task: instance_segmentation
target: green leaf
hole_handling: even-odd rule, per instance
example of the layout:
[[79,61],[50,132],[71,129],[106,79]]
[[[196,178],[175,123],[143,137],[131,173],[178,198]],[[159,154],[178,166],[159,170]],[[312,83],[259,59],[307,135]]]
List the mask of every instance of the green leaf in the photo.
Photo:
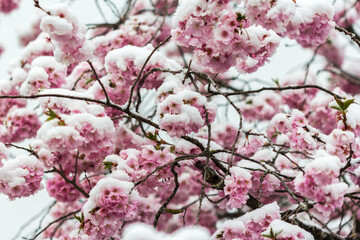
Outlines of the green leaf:
[[111,162],[104,162],[103,161],[104,169],[110,169],[115,165]]
[[340,99],[336,97],[335,96],[335,101],[336,101],[342,112],[344,109],[344,103],[340,100],[342,99]]
[[339,108],[341,107],[335,106],[329,106],[332,108],[339,111],[343,111]]
[[150,132],[147,133],[146,137],[151,140],[153,141],[157,141],[158,132],[156,131],[155,130],[155,134],[154,134]]
[[78,216],[74,214],[74,218],[80,222],[81,223],[85,222],[84,221],[84,216],[82,212],[81,215],[82,216]]
[[273,229],[271,227],[270,229],[270,233],[268,234],[260,234],[264,237],[269,238],[275,240],[276,240],[276,237],[284,231],[282,229],[280,232],[274,233]]
[[50,116],[45,120],[46,122],[54,119],[60,117],[50,108],[48,108],[48,112],[46,112],[44,113],[48,116]]
[[344,111],[353,103],[355,99],[348,99],[350,100],[346,100],[343,104],[343,109]]
[[279,88],[280,86],[279,79],[277,78],[271,80],[274,82]]
[[271,234],[261,234],[261,236],[272,239]]
[[181,209],[173,209],[165,208],[165,212],[172,214],[179,214],[183,212],[185,210]]
[[86,85],[87,85],[95,80],[96,79],[92,78],[88,80],[87,80],[85,84]]

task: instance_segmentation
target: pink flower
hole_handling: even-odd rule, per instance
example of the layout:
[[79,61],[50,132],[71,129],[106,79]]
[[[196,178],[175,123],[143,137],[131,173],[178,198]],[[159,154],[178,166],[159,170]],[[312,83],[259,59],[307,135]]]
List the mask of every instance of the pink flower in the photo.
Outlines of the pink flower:
[[80,62],[88,60],[92,57],[93,47],[90,42],[85,39],[85,35],[86,29],[84,25],[80,24],[75,16],[70,11],[68,7],[64,4],[60,4],[47,9],[50,15],[43,18],[41,22],[40,27],[43,31],[49,34],[55,47],[54,54],[56,60],[67,65],[76,62]]
[[[70,202],[74,201],[79,198],[80,194],[81,194],[72,184],[65,181],[61,176],[57,174],[55,177],[47,179],[46,183],[46,187],[49,194],[49,196],[54,197],[57,201],[62,202]],[[71,177],[67,175],[68,179],[71,179]]]
[[41,163],[33,156],[21,156],[14,159],[5,162],[3,166],[0,169],[0,192],[8,196],[10,200],[14,200],[15,198],[26,197],[31,195],[42,189],[44,187],[41,183],[42,177],[44,173],[44,169]]
[[21,0],[0,0],[0,12],[2,12],[6,14],[8,14],[14,10],[14,9],[18,8],[18,4],[19,5]]
[[[245,205],[247,198],[248,200],[248,192],[252,185],[250,172],[244,169],[237,167],[232,167],[230,170],[230,175],[227,176],[224,181],[225,186],[224,187],[224,194],[229,196],[229,198],[226,202],[226,207],[231,209],[234,208],[240,208],[244,203]],[[222,201],[222,207],[224,207],[224,203]]]

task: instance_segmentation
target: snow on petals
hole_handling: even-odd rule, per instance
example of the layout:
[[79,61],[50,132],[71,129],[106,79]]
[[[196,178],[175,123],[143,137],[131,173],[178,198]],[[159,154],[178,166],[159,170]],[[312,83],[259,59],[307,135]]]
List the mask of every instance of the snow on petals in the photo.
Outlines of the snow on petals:
[[127,181],[123,181],[109,177],[98,181],[96,185],[90,192],[90,197],[84,205],[82,211],[86,220],[85,221],[84,232],[90,236],[95,237],[91,239],[101,239],[104,237],[111,237],[120,227],[123,221],[130,221],[136,217],[137,209],[140,203],[140,199],[136,190],[131,191],[134,185]]
[[[251,173],[247,170],[237,167],[232,167],[230,170],[231,175],[229,175],[225,178],[224,183],[225,185],[224,190],[224,194],[229,195],[229,198],[227,202],[226,201],[226,206],[230,208],[240,208],[244,203],[245,205],[247,198],[248,200],[248,192],[252,185],[251,178],[252,177]],[[224,202],[223,201],[221,206],[222,208]]]
[[158,106],[158,111],[157,111],[160,128],[166,130],[169,135],[173,137],[176,136],[178,137],[193,132],[198,132],[200,128],[206,125],[207,118],[210,123],[214,121],[216,113],[216,105],[212,102],[207,102],[207,99],[199,93],[191,90],[183,88],[181,83],[179,83],[170,88],[166,87],[160,88],[157,94],[160,98],[160,102]]
[[44,17],[41,22],[40,27],[43,31],[49,34],[52,41],[55,47],[54,54],[56,60],[64,64],[68,65],[74,62],[80,62],[88,60],[92,55],[93,51],[93,47],[91,43],[85,39],[86,28],[85,25],[79,23],[77,18],[69,9],[65,4],[57,4],[48,9],[49,15]]
[[14,159],[6,161],[0,169],[0,192],[8,196],[11,201],[17,198],[30,196],[43,188],[41,182],[44,171],[43,165],[33,156],[20,156]]
[[311,1],[313,0],[299,0],[295,1],[289,0],[280,0],[276,1],[268,0],[246,0],[245,2],[247,15],[252,23],[260,24],[267,29],[272,29],[281,36],[287,36],[290,38],[295,40],[303,46],[319,45],[325,42],[329,33],[335,24],[333,20],[334,13],[334,9],[330,2],[325,0]]
[[275,235],[277,240],[314,240],[314,238],[310,233],[299,227],[288,223],[283,221],[279,219],[275,219],[275,220],[271,222],[267,230],[262,233],[263,236],[270,236],[271,232]]
[[265,205],[262,207],[247,213],[244,215],[238,218],[226,221],[219,226],[217,230],[212,236],[211,240],[232,240],[234,239],[251,240],[255,239],[264,240],[268,239],[260,235],[261,233],[267,229],[270,224],[273,220],[281,218],[280,213],[279,207],[275,201],[273,203]]

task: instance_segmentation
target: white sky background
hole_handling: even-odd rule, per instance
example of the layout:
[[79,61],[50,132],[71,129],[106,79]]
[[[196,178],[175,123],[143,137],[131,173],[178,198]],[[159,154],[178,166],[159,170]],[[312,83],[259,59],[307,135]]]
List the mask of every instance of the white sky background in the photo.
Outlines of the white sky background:
[[[42,191],[34,196],[13,201],[9,201],[6,196],[0,194],[0,239],[3,240],[11,239],[16,233],[21,226],[35,215],[42,209],[49,205],[53,200],[48,197],[46,191]],[[20,8],[9,15],[0,14],[0,43],[5,47],[5,51],[0,58],[0,80],[8,78],[6,71],[8,64],[22,51],[18,44],[17,35],[18,30],[26,28],[34,17],[35,11],[39,11],[33,5],[33,0],[22,0]],[[312,55],[310,51],[305,52],[298,47],[284,47],[284,40],[282,46],[277,52],[270,63],[263,67],[255,74],[243,76],[245,78],[257,77],[264,80],[269,80],[280,77],[292,70],[299,69],[310,59]],[[72,9],[79,17],[82,22],[87,23],[102,22],[100,15],[96,9],[94,0],[74,0],[72,5]],[[40,0],[40,4],[44,7],[60,1],[58,0]],[[295,44],[291,41],[285,41],[293,45]],[[117,1],[113,2],[125,2],[125,0]],[[27,154],[24,151],[19,153]],[[112,14],[108,12],[108,17]],[[100,4],[104,1],[99,0]]]

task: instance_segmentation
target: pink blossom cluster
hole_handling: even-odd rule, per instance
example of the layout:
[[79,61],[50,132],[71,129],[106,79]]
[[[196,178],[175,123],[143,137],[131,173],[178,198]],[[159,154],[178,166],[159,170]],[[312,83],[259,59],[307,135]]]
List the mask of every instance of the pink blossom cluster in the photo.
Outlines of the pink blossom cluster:
[[[155,216],[157,211],[161,206],[161,199],[158,197],[154,195],[150,195],[147,197],[142,197],[142,201],[140,203],[138,207],[136,217],[131,221],[134,222],[141,222],[152,225],[154,217]],[[167,217],[165,221],[169,220],[168,219]],[[165,225],[164,223],[164,229],[165,227],[166,223]],[[161,228],[161,226],[158,227]]]
[[[166,75],[160,71],[150,72],[152,68],[169,69],[177,69],[181,67],[178,64],[168,59],[159,52],[154,52],[151,58],[147,59],[150,54],[151,54],[152,50],[146,47],[137,47],[128,45],[122,48],[113,50],[108,53],[105,58],[105,69],[108,74],[103,80],[107,93],[113,102],[122,105],[128,101],[130,94],[130,89],[136,81],[136,88],[157,89],[163,82]],[[102,90],[98,86],[96,94],[99,97],[103,98],[104,96]],[[138,77],[140,73],[143,78]],[[143,72],[140,71],[143,67]]]
[[0,125],[0,140],[3,142],[19,142],[27,138],[36,137],[37,131],[41,126],[39,119],[35,111],[27,108],[12,108],[5,117],[4,121],[4,125]]
[[[57,199],[38,232],[43,239],[92,240],[104,239],[123,240],[216,240],[249,239],[313,240],[316,236],[312,227],[315,217],[323,223],[319,232],[328,237],[328,228],[340,237],[350,236],[353,223],[349,221],[357,210],[356,203],[360,188],[360,118],[358,66],[347,57],[346,41],[353,41],[355,36],[348,33],[359,31],[354,25],[359,18],[360,5],[353,0],[330,3],[326,0],[137,0],[124,3],[125,8],[117,14],[117,9],[108,1],[104,2],[119,18],[109,19],[104,15],[103,23],[89,25],[92,29],[88,32],[66,5],[56,5],[49,8],[34,4],[46,14],[23,37],[26,46],[8,68],[9,76],[0,82],[0,192],[11,200],[32,195],[40,190],[44,179],[48,195]],[[255,72],[272,57],[281,39],[287,37],[295,40],[302,46],[315,53],[305,70],[282,76],[269,88],[260,87],[266,80],[236,74]],[[309,227],[303,229],[291,224],[298,221]],[[333,28],[335,22],[347,29]],[[137,222],[157,226],[152,228]],[[339,224],[340,230],[333,226]]]
[[[49,194],[49,196],[54,197],[57,201],[62,202],[72,202],[78,199],[80,195],[80,194],[79,190],[74,187],[75,186],[68,182],[58,174],[53,177],[46,180],[46,187],[47,191]],[[71,179],[71,176],[67,176],[68,179]]]
[[0,12],[7,14],[8,14],[14,10],[17,9],[21,1],[22,0],[1,0],[0,3]]
[[260,234],[265,231],[274,220],[281,218],[280,213],[280,209],[276,202],[273,203],[262,206],[262,207],[247,213],[240,217],[232,220],[228,220],[223,223],[219,226],[217,230],[212,236],[211,240],[231,240],[235,239],[250,240],[254,239],[265,240],[267,239]]
[[272,137],[276,137],[280,143],[284,142],[294,149],[306,152],[313,152],[317,149],[319,145],[318,138],[320,138],[320,133],[314,128],[308,124],[308,120],[305,118],[304,113],[294,108],[291,115],[287,115],[283,113],[280,113],[274,116],[272,120],[268,129],[268,136]]
[[156,174],[150,175],[154,170],[158,167],[168,164],[174,160],[176,156],[173,154],[166,148],[162,150],[156,150],[154,146],[148,145],[143,145],[140,150],[132,149],[127,149],[120,152],[119,156],[115,155],[111,155],[105,158],[104,162],[111,162],[115,164],[117,169],[125,171],[130,177],[131,181],[135,183],[145,178],[148,174],[149,176],[143,184],[140,185],[136,188],[141,195],[146,197],[150,194],[155,193],[159,193],[167,191],[173,187],[173,181],[170,181],[173,179],[173,175],[170,171],[170,167],[163,168],[158,170]]
[[266,169],[271,169],[271,165],[264,164],[264,162],[269,162],[269,160],[272,160],[272,155],[269,151],[266,150],[259,153],[261,154],[254,155],[252,158],[256,161],[263,164],[261,165],[257,163],[248,161],[246,160],[242,160],[236,164],[238,166],[244,168],[252,169],[251,174],[251,187],[248,192],[253,196],[265,200],[269,199],[269,197],[273,196],[275,190],[280,189],[281,184],[279,180],[275,176],[271,174],[265,174]]
[[119,124],[115,126],[116,128],[116,136],[115,149],[115,153],[119,153],[122,150],[129,149],[127,148],[132,148],[140,150],[142,145],[148,145],[150,144],[150,140],[134,132],[130,129],[124,125],[120,124]]
[[[339,112],[329,106],[330,102],[334,99],[323,92],[318,91],[313,99],[310,101],[308,109],[306,111],[306,115],[308,120],[310,124],[325,134],[330,134],[333,129],[337,127],[337,124]],[[336,90],[333,91],[337,92]]]
[[58,115],[58,118],[53,119],[42,125],[37,134],[37,138],[43,141],[46,145],[40,148],[43,149],[49,148],[50,152],[45,150],[46,155],[45,159],[52,158],[51,155],[55,156],[56,159],[50,161],[56,164],[62,164],[64,171],[73,171],[77,152],[79,152],[78,171],[82,171],[86,169],[89,171],[97,169],[102,166],[101,165],[103,158],[113,152],[114,133],[115,129],[113,123],[109,117],[105,116],[99,116],[89,113],[76,113],[78,114],[66,115]]
[[291,154],[287,155],[289,156],[278,156],[276,159],[274,166],[280,173],[285,175],[286,176],[296,177],[297,173],[298,165],[296,156],[294,156]]
[[[85,92],[96,83],[96,77],[93,72],[90,66],[87,62],[81,62],[74,67],[71,73],[67,76],[65,85],[62,87],[70,90],[74,90],[78,92]],[[98,62],[93,62],[92,64],[99,78],[106,74],[103,68],[103,65]]]
[[73,126],[79,133],[82,138],[84,139],[78,149],[81,152],[86,155],[87,160],[87,164],[95,163],[93,164],[96,165],[96,162],[102,159],[113,151],[114,134],[115,129],[113,123],[109,117],[105,116],[99,117],[89,113],[82,113],[76,114],[64,118],[65,124],[69,126]]
[[[150,43],[155,44],[162,41],[170,34],[170,30],[167,21],[164,23],[156,18],[157,16],[149,12],[145,14],[136,14],[131,16],[122,24],[121,24],[119,29],[110,32],[104,36],[99,36],[94,39],[94,43],[95,47],[94,54],[101,62],[104,62],[104,59],[107,53],[115,49],[119,49],[124,47],[128,45],[140,47],[143,47]],[[136,2],[134,7],[136,10],[137,5],[142,3]],[[101,30],[100,34],[105,30],[103,29],[99,29]],[[96,35],[95,31],[93,34]]]
[[247,16],[250,22],[259,24],[268,29],[274,30],[278,34],[281,36],[287,36],[291,39],[295,40],[300,44],[304,46],[315,45],[319,45],[325,42],[330,31],[334,25],[333,19],[334,13],[334,8],[328,1],[324,0],[319,1],[303,0],[278,0],[274,1],[270,0],[246,0],[245,3]]
[[[97,117],[105,117],[106,113],[104,107],[96,104],[92,104],[88,102],[73,99],[71,100],[67,98],[49,97],[42,97],[39,101],[42,109],[44,113],[49,113],[49,108],[58,115],[64,114],[67,115],[77,114],[84,113],[89,113]],[[57,88],[55,89],[44,89],[41,94],[50,95],[58,95],[71,96],[75,98],[87,98],[89,99],[94,97],[94,95],[88,92],[74,91],[69,90],[61,88]]]
[[30,95],[38,93],[41,89],[56,88],[60,88],[65,82],[65,78],[67,74],[67,70],[66,66],[56,62],[54,57],[50,56],[40,56],[33,60],[31,64],[31,68],[29,71],[25,80],[22,84],[20,90],[22,94],[26,95]]
[[238,106],[242,111],[243,116],[247,121],[258,120],[271,120],[273,116],[279,112],[279,107],[281,103],[281,98],[278,93],[272,92],[264,92],[254,96],[250,96],[248,97],[238,104]]
[[241,155],[243,156],[250,157],[254,155],[258,150],[258,149],[264,145],[266,141],[263,136],[250,135],[246,135],[239,144],[237,149],[236,152]]
[[27,156],[23,155],[10,160],[5,161],[0,168],[0,192],[8,196],[11,201],[17,198],[26,197],[31,195],[42,189],[43,185],[41,184],[42,178],[44,171],[43,165],[38,161],[36,157],[32,156]]
[[235,208],[239,208],[247,202],[248,196],[248,192],[252,185],[251,179],[252,177],[251,173],[248,170],[237,167],[232,167],[230,170],[230,175],[227,176],[224,181],[225,187],[224,185],[224,190],[223,194],[218,195],[222,198],[222,195],[228,196],[225,203],[224,200],[219,207],[226,207],[230,209]]
[[159,88],[157,95],[157,103],[158,101],[157,114],[160,125],[160,128],[166,130],[169,136],[177,137],[194,132],[198,132],[200,128],[206,125],[208,120],[209,124],[214,121],[216,114],[216,105],[212,102],[208,102],[204,96],[197,92],[184,88],[181,83],[168,81]]
[[[248,73],[254,72],[260,67],[265,64],[275,51],[279,43],[280,39],[273,31],[269,31],[259,26],[250,26],[242,13],[236,12],[227,5],[230,1],[195,1],[190,4],[186,1],[180,1],[179,6],[175,14],[175,21],[178,27],[172,30],[172,35],[178,44],[187,47],[193,47],[195,60],[206,70],[216,73],[225,73],[230,67],[235,66],[238,71]],[[221,13],[220,15],[214,13]]]
[[315,155],[315,159],[306,165],[304,172],[304,174],[300,172],[294,182],[296,191],[316,202],[315,209],[319,211],[323,216],[328,217],[335,209],[340,208],[343,204],[344,196],[348,189],[348,185],[339,181],[338,177],[340,173],[341,164],[339,158],[333,155],[330,155],[323,150]]
[[[231,124],[226,124],[214,123],[212,124],[211,133],[211,139],[218,144],[223,147],[228,149],[232,149],[233,146],[236,141],[237,133],[238,131],[236,127]],[[208,136],[207,127],[203,127],[203,128],[199,130],[198,136],[206,139]],[[240,139],[241,135],[240,133],[238,139]]]
[[[302,111],[307,110],[309,104],[316,94],[318,90],[314,88],[310,88],[308,89],[303,89],[287,91],[284,91],[279,94],[281,94],[282,102],[292,108],[298,109]],[[316,78],[311,72],[307,73],[303,71],[298,71],[291,74],[287,75],[279,80],[279,85],[283,87],[291,86],[312,85],[316,85]],[[306,80],[305,78],[306,75]]]
[[[346,162],[347,158],[350,154],[350,148],[354,149],[354,150],[358,148],[358,147],[354,145],[359,145],[358,140],[356,143],[355,140],[355,136],[353,132],[340,130],[341,129],[335,129],[330,133],[329,138],[326,144],[326,149],[328,153],[334,156],[337,156],[341,161],[342,162]],[[356,152],[356,156],[358,154],[357,150]]]
[[[15,108],[22,108],[26,106],[26,100],[22,99],[0,99],[0,121],[4,123],[6,116],[10,110],[10,109]],[[1,80],[0,85],[0,95],[17,95],[20,93],[11,81]]]
[[40,26],[41,30],[49,34],[52,42],[55,46],[54,55],[56,60],[64,64],[68,65],[75,62],[80,62],[88,60],[92,57],[93,47],[90,42],[85,39],[86,30],[85,26],[79,23],[77,18],[64,3],[59,5],[55,5],[46,10],[50,15],[42,18]]
[[85,234],[89,236],[89,239],[100,239],[106,237],[108,238],[114,235],[124,221],[130,221],[136,217],[137,209],[140,203],[140,199],[136,190],[131,190],[134,186],[132,183],[114,178],[108,177],[98,181],[96,185],[90,192],[90,196],[89,198],[82,208],[82,212],[85,218],[82,228]]

